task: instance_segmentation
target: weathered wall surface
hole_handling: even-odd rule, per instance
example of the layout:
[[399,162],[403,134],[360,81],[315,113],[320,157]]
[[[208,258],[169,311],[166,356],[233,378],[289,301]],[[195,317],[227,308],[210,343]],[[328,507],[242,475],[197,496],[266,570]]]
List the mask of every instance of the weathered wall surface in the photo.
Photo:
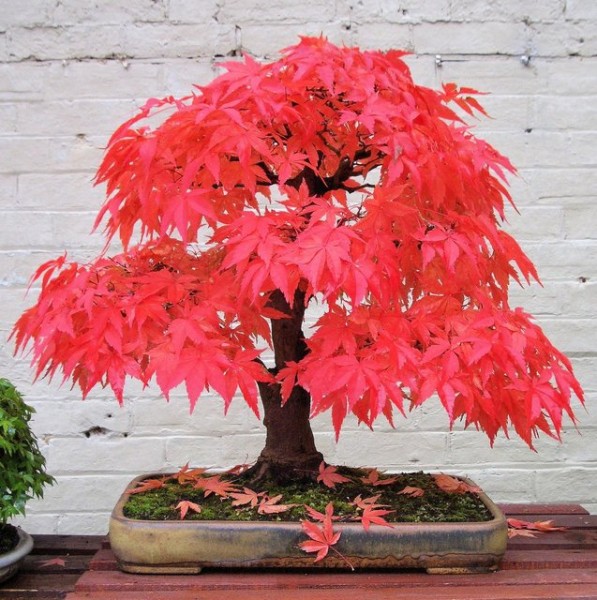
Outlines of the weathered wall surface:
[[238,402],[225,419],[218,398],[203,398],[192,417],[182,394],[167,404],[156,391],[131,386],[124,409],[100,389],[84,402],[66,386],[33,382],[27,359],[13,359],[8,334],[17,316],[33,300],[23,297],[29,277],[38,264],[67,250],[82,261],[100,251],[102,239],[89,233],[103,193],[90,184],[108,135],[148,97],[187,94],[192,83],[206,83],[216,74],[218,62],[245,51],[259,58],[275,56],[278,49],[296,42],[299,34],[327,35],[331,41],[370,48],[402,47],[414,52],[408,60],[418,82],[435,87],[453,80],[491,93],[483,101],[494,119],[477,124],[477,131],[512,159],[521,175],[511,183],[521,214],[511,214],[510,227],[537,266],[545,286],[513,291],[513,300],[533,312],[556,344],[570,356],[587,394],[588,414],[579,408],[579,433],[568,423],[561,443],[541,439],[534,454],[516,440],[499,440],[491,450],[484,435],[458,429],[447,433],[444,412],[431,405],[399,422],[397,432],[381,425],[375,433],[349,424],[336,445],[327,416],[316,421],[317,441],[329,462],[373,465],[391,470],[434,469],[468,474],[501,501],[573,501],[597,511],[597,350],[597,152],[597,4],[587,0],[375,0],[300,1],[262,0],[0,0],[0,306],[0,374],[13,380],[37,410],[34,427],[58,485],[47,491],[45,501],[31,503],[25,526],[32,532],[105,533],[108,513],[126,482],[138,473],[177,468],[187,462],[219,468],[255,459],[263,441],[263,426]]

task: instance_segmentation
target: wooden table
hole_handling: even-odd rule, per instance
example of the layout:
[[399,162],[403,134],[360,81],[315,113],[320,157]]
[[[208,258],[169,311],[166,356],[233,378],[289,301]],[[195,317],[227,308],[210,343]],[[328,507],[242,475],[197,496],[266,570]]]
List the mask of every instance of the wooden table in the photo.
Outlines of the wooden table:
[[65,598],[69,600],[245,600],[366,600],[370,599],[437,600],[576,599],[597,600],[597,516],[590,515],[578,505],[501,505],[507,515],[529,521],[553,519],[555,524],[566,527],[564,531],[539,534],[534,538],[515,537],[511,539],[500,572],[478,575],[431,575],[420,572],[355,572],[211,571],[195,576],[146,576],[126,574],[119,571],[105,538],[94,536],[35,536],[36,548],[27,559],[21,573],[11,580],[0,585],[0,600]]

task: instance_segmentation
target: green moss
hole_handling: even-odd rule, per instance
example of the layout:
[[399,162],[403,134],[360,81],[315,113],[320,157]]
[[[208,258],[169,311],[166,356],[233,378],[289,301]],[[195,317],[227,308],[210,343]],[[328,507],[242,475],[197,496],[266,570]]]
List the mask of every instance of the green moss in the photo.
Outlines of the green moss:
[[[179,520],[180,514],[176,507],[183,499],[201,505],[201,513],[188,512],[185,519],[208,520],[237,520],[298,521],[309,518],[305,504],[322,513],[329,502],[334,504],[334,513],[343,521],[353,521],[359,512],[352,502],[359,495],[363,498],[380,495],[377,503],[387,505],[385,509],[395,511],[385,517],[388,521],[403,522],[466,522],[491,520],[492,516],[475,493],[457,494],[447,493],[438,488],[432,476],[424,473],[410,473],[398,475],[396,481],[390,485],[376,486],[363,484],[359,479],[367,471],[343,467],[337,470],[354,481],[337,485],[332,490],[321,484],[298,484],[279,485],[269,482],[262,482],[258,489],[244,476],[223,476],[235,483],[241,489],[245,486],[257,492],[266,492],[270,498],[282,494],[281,503],[297,505],[284,513],[264,515],[258,513],[256,508],[231,506],[231,500],[212,495],[205,497],[202,489],[194,489],[192,484],[181,485],[173,480],[168,480],[163,488],[132,495],[124,508],[124,513],[127,518],[153,520]],[[407,486],[424,489],[424,495],[418,498],[398,493]]]

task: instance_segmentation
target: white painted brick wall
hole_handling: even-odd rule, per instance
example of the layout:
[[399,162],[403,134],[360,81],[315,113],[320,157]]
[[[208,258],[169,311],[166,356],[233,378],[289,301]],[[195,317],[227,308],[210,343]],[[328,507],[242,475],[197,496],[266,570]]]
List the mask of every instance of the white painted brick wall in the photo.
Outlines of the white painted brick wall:
[[40,263],[67,250],[84,261],[98,252],[103,240],[88,234],[103,193],[90,185],[109,133],[149,96],[188,94],[192,83],[205,83],[215,75],[218,61],[243,49],[258,57],[272,57],[301,34],[326,35],[334,42],[376,48],[402,47],[414,53],[407,59],[418,82],[432,87],[451,80],[492,93],[483,100],[495,119],[478,123],[476,130],[512,159],[521,172],[511,185],[522,215],[510,214],[510,227],[537,266],[545,286],[513,291],[512,299],[534,313],[556,343],[571,357],[587,395],[588,413],[579,408],[579,433],[568,423],[561,443],[540,439],[533,454],[520,441],[499,439],[492,450],[483,435],[458,429],[448,433],[444,411],[432,403],[398,422],[397,432],[382,423],[374,434],[350,423],[336,445],[327,415],[315,420],[317,443],[330,462],[368,464],[391,470],[435,469],[468,474],[500,501],[577,501],[597,512],[597,374],[597,152],[597,3],[583,0],[353,0],[318,1],[254,0],[0,0],[0,307],[0,375],[11,377],[37,411],[34,427],[58,485],[47,490],[45,500],[31,503],[25,525],[32,532],[105,533],[110,509],[126,482],[139,473],[176,468],[187,462],[218,468],[255,459],[263,442],[263,427],[238,400],[225,418],[218,398],[203,398],[192,416],[182,393],[166,403],[155,390],[144,391],[132,384],[123,409],[102,389],[83,402],[65,386],[31,382],[32,372],[25,358],[14,359],[7,336],[15,319],[31,301],[23,298],[28,278]]

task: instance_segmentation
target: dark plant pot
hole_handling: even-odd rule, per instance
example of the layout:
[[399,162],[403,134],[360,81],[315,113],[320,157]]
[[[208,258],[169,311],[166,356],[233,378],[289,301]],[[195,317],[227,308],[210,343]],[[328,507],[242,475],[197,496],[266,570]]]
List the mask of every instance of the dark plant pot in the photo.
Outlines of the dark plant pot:
[[6,553],[0,554],[0,582],[4,581],[15,575],[24,559],[31,551],[33,547],[33,540],[31,536],[20,528],[17,528],[19,540],[15,548]]
[[[131,519],[124,516],[123,509],[129,495],[126,491],[117,503],[110,520],[110,543],[121,570],[132,573],[197,574],[204,568],[314,568],[347,568],[347,562],[332,552],[322,561],[314,563],[313,557],[300,550],[299,543],[307,539],[299,523],[278,522],[186,521],[156,521]],[[484,572],[496,570],[506,549],[507,537],[506,517],[483,492],[480,497],[494,517],[491,521],[459,523],[395,523],[393,528],[372,526],[367,532],[357,523],[335,523],[334,530],[343,532],[336,548],[356,568],[385,568],[390,569],[421,568],[431,572]],[[133,480],[127,489],[134,487],[139,480],[157,476],[144,475]]]

